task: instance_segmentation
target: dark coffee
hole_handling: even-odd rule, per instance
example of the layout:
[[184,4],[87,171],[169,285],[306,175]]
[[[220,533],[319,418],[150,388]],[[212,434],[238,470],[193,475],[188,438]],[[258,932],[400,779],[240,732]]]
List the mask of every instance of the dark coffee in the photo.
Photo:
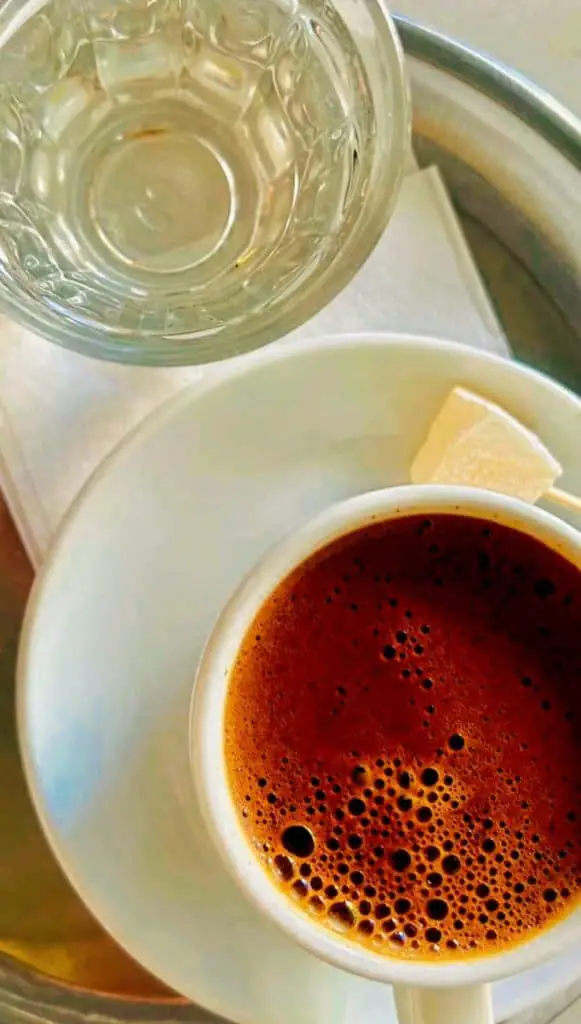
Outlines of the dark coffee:
[[279,586],[255,618],[232,672],[226,710],[225,749],[231,787],[249,843],[277,884],[307,912],[366,947],[407,958],[455,957],[501,951],[552,924],[579,900],[581,885],[581,574],[560,556],[517,531],[466,517],[439,514],[430,518],[409,517],[357,531],[313,556]]

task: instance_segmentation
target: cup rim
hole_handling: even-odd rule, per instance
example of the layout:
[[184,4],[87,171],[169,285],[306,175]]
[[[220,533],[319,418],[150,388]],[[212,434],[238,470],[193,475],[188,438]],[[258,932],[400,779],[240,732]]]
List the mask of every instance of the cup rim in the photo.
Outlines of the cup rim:
[[452,513],[499,522],[538,539],[581,571],[581,532],[545,510],[512,497],[477,488],[436,485],[405,485],[366,493],[331,506],[270,549],[237,588],[220,615],[206,645],[197,670],[190,704],[189,749],[191,773],[206,826],[229,874],[256,909],[320,959],[355,974],[377,981],[420,986],[443,987],[492,981],[533,967],[581,939],[581,907],[576,907],[545,931],[503,952],[443,961],[405,960],[373,952],[327,928],[296,905],[272,882],[255,856],[243,832],[231,797],[223,751],[223,731],[225,700],[233,661],[256,613],[278,584],[307,558],[331,542],[373,523],[418,514]]

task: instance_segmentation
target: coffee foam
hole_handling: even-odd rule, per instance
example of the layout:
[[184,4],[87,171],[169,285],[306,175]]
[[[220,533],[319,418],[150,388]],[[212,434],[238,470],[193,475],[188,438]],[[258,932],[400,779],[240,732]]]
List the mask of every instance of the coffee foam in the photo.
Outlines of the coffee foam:
[[[277,884],[306,911],[363,946],[409,957],[443,953],[453,957],[503,949],[545,926],[570,908],[581,890],[581,837],[576,808],[580,786],[576,682],[550,689],[555,660],[566,665],[555,628],[560,622],[570,640],[579,585],[577,572],[538,543],[505,529],[446,515],[429,520],[410,519],[360,533],[309,562],[277,591],[256,619],[234,671],[226,718],[226,751],[233,791],[248,838]],[[526,615],[524,633],[514,617],[518,643],[495,632],[495,645],[472,643],[489,621],[491,587],[502,604],[499,583],[511,589],[511,607]],[[452,662],[459,649],[472,651],[467,699],[457,697],[461,673]],[[530,602],[538,651],[531,654]],[[581,675],[578,656],[569,667],[574,677]],[[470,592],[475,619],[465,613]],[[507,678],[491,680],[502,667]],[[411,541],[413,558],[404,556]]]
[[[263,808],[271,827],[256,817],[263,839],[262,849],[280,885],[313,914],[324,917],[332,928],[376,941],[386,938],[391,945],[404,945],[414,950],[444,946],[448,951],[480,949],[484,943],[496,948],[501,934],[503,943],[517,941],[522,932],[539,927],[547,917],[566,907],[573,892],[562,880],[562,855],[547,857],[540,847],[540,837],[509,828],[504,820],[480,819],[465,811],[451,820],[448,811],[465,807],[468,797],[450,774],[431,766],[418,773],[400,760],[380,759],[373,765],[355,764],[351,782],[338,786],[333,776],[311,779],[311,790],[299,813],[278,800],[268,803],[268,796],[275,796],[276,781],[259,777],[249,789],[247,804]],[[569,840],[561,851],[565,858],[579,846]],[[329,790],[333,795],[333,812],[327,804]],[[266,785],[267,801],[256,792]],[[578,888],[581,878],[575,876],[569,882]],[[426,784],[422,779],[437,776],[437,781]],[[245,808],[243,813],[247,819],[252,812]],[[561,876],[557,888],[553,878]]]

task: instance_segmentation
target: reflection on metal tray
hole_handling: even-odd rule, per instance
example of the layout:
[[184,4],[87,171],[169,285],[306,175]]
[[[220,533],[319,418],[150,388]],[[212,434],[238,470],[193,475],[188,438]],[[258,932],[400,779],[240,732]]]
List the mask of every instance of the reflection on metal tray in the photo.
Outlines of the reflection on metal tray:
[[[521,77],[449,40],[400,18],[399,26],[410,63],[414,105],[414,140],[420,163],[438,162],[460,215],[471,246],[515,354],[581,391],[581,126],[572,115]],[[124,955],[102,931],[74,895],[51,856],[28,799],[18,757],[13,716],[14,663],[19,622],[33,576],[4,509],[0,506],[0,773],[0,823],[3,841],[0,853],[0,1015],[5,1024],[32,1024],[36,1021],[77,1024],[91,1016],[110,1021],[201,1021],[209,1018],[171,994]]]
[[432,31],[398,17],[399,30],[409,58],[414,106],[414,145],[420,164],[438,163],[460,216],[475,256],[515,354],[578,391],[581,387],[581,121],[550,97],[512,71]]

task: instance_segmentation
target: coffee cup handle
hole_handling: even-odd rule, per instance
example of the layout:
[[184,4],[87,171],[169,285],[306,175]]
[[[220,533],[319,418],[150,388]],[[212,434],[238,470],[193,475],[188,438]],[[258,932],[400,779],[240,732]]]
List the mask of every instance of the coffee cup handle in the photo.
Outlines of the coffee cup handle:
[[491,989],[489,985],[471,985],[454,988],[421,988],[395,985],[394,992],[398,1020],[398,1024],[494,1024]]

